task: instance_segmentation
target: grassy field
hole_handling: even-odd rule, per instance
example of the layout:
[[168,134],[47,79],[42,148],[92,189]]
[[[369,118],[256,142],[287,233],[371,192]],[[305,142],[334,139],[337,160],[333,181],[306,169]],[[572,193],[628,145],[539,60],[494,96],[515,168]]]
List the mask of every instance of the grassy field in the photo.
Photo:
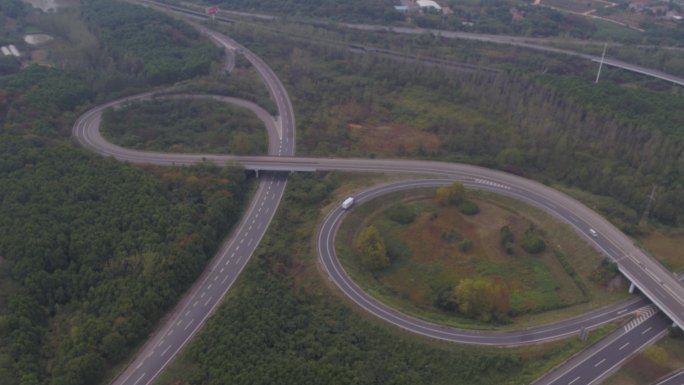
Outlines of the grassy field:
[[[618,286],[610,289],[591,280],[602,258],[567,227],[538,210],[515,201],[491,194],[471,192],[471,199],[482,209],[476,216],[464,216],[455,208],[437,208],[432,203],[433,189],[396,193],[368,203],[356,208],[340,229],[337,245],[339,254],[345,269],[360,285],[377,298],[401,310],[425,319],[460,327],[489,329],[495,326],[456,316],[454,313],[440,310],[433,305],[436,297],[440,292],[456,286],[462,278],[487,277],[506,287],[511,293],[512,323],[502,328],[527,327],[554,321],[615,301],[626,296]],[[371,224],[379,229],[394,260],[388,269],[372,274],[364,269],[351,245],[359,231]],[[531,256],[519,247],[519,241],[531,226],[543,230],[543,236],[548,246],[545,252]],[[518,241],[514,249],[516,255],[507,255],[500,244],[500,228],[506,225],[510,227]],[[397,207],[417,213],[414,223],[402,225],[388,218]],[[459,250],[462,240],[470,240],[474,246],[466,252]]]
[[204,152],[245,155],[265,154],[267,147],[267,134],[262,122],[250,111],[215,101],[182,99],[184,100],[164,100],[151,103],[139,103],[123,109],[106,112],[103,117],[102,131],[104,136],[121,146],[143,150],[171,152]]

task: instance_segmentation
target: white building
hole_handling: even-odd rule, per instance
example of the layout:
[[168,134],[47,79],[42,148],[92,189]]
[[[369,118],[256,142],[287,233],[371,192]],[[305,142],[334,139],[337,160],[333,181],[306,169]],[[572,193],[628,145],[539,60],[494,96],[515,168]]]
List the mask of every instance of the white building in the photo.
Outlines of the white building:
[[438,11],[442,11],[442,7],[437,3],[433,0],[417,0],[417,5],[422,9],[434,9]]
[[1,49],[3,55],[6,56],[10,56],[11,54],[11,53],[8,47],[4,46],[3,45],[0,49]]

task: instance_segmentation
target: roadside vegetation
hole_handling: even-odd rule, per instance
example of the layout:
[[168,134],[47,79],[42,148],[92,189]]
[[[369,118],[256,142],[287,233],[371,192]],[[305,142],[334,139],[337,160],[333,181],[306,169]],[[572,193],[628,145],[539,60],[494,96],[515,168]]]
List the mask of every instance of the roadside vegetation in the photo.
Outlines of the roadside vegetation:
[[534,324],[533,315],[540,316],[537,324],[558,320],[625,297],[624,288],[613,265],[593,251],[566,226],[538,210],[522,204],[511,205],[512,200],[490,194],[466,191],[457,183],[451,186],[391,194],[357,207],[344,222],[338,234],[337,247],[343,266],[362,288],[387,304],[419,317],[457,327],[490,329],[494,328],[519,329]]
[[339,297],[326,278],[321,275],[312,242],[322,214],[333,205],[338,205],[351,183],[367,184],[372,177],[334,174],[292,174],[284,200],[257,252],[224,302],[198,335],[162,375],[157,384],[284,384],[314,384],[327,383],[363,385],[368,384],[512,384],[528,383],[555,365],[604,335],[613,325],[591,333],[591,340],[583,344],[576,338],[544,345],[512,349],[485,348],[443,343],[408,334],[366,315]]
[[138,103],[116,110],[108,110],[102,115],[102,134],[114,143],[126,147],[136,149],[179,153],[202,152],[243,155],[254,155],[267,153],[268,137],[263,122],[249,110],[216,101],[205,100],[194,100],[185,98],[180,100],[161,100]]

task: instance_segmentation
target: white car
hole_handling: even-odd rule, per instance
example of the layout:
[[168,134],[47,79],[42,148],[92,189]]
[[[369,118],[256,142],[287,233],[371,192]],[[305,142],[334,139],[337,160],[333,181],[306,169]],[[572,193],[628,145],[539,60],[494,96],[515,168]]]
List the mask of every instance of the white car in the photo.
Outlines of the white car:
[[589,232],[593,237],[597,237],[598,235],[598,234],[593,228],[589,228]]
[[341,205],[344,210],[348,210],[353,205],[355,201],[353,197],[348,197],[343,201],[342,205]]

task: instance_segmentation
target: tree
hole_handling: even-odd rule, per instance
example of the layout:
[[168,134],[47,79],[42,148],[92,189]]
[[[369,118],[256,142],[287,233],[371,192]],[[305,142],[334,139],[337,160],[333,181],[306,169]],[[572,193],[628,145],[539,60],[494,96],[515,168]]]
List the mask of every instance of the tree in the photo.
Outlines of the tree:
[[526,251],[531,254],[535,254],[543,252],[545,249],[546,245],[543,239],[538,235],[532,232],[527,232],[524,237],[521,243],[521,247]]
[[389,267],[390,262],[383,239],[376,228],[373,226],[369,226],[360,233],[356,241],[356,246],[357,252],[360,256],[362,264],[367,270],[376,271]]
[[460,281],[453,291],[453,295],[458,306],[459,312],[465,316],[482,320],[487,321],[504,318],[510,310],[510,298],[507,290],[502,286],[489,279],[483,278],[473,279],[467,278]]
[[465,189],[462,183],[458,182],[454,182],[451,186],[443,186],[437,189],[435,198],[437,203],[442,206],[452,205],[456,205],[460,203],[464,198],[465,194]]

